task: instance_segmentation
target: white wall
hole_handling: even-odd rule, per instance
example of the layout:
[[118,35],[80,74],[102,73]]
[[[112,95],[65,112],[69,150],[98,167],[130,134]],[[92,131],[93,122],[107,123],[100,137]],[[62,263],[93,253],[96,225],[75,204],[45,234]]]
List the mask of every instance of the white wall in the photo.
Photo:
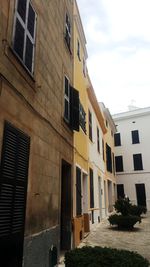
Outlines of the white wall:
[[[89,104],[89,108],[92,114],[92,137],[93,141],[91,142],[89,139],[89,158],[90,166],[91,164],[93,170],[94,184],[94,209],[95,207],[94,214],[94,220],[96,224],[98,221],[98,216],[102,217],[100,219],[104,218],[105,216],[105,210],[104,191],[104,179],[105,165],[103,160],[103,156],[102,143],[103,134],[97,119],[94,111],[90,103]],[[99,129],[100,145],[100,153],[98,152],[97,147],[97,125]],[[99,183],[98,178],[100,175],[101,185],[99,189]],[[101,197],[102,202],[100,206],[100,204],[100,199]],[[101,192],[101,196],[100,197],[100,192]],[[100,208],[101,206],[101,211],[100,212]]]
[[[123,162],[124,172],[116,174],[118,178],[116,183],[124,184],[125,194],[127,194],[131,200],[135,203],[137,203],[135,187],[135,184],[140,183],[145,183],[146,193],[147,207],[150,211],[150,108],[148,109],[142,109],[128,112],[120,114],[114,116],[115,124],[118,125],[117,128],[118,131],[121,135],[121,147],[115,147],[115,156],[123,155]],[[133,158],[133,154],[137,154],[142,153],[143,170],[139,171],[134,171]],[[131,131],[138,130],[139,132],[139,138],[140,144],[132,144],[132,140]]]

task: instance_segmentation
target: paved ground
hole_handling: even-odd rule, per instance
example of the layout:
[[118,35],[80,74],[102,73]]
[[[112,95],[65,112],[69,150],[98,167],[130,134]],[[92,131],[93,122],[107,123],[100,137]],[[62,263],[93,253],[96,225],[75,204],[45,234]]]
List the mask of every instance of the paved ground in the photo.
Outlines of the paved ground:
[[125,231],[119,231],[110,227],[109,222],[106,220],[103,221],[93,229],[86,239],[80,244],[80,247],[85,245],[96,246],[94,245],[112,247],[112,248],[127,249],[132,251],[136,251],[140,254],[142,255],[150,261],[150,213],[148,213],[142,220],[141,224],[136,224],[135,230],[129,232]]

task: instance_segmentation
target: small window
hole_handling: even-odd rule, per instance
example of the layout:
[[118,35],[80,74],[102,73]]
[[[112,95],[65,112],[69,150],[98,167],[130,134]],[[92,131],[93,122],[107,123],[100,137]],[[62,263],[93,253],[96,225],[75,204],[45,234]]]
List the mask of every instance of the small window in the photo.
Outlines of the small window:
[[143,170],[142,155],[143,154],[134,154],[133,156],[134,170]]
[[78,90],[77,90],[70,85],[69,79],[65,76],[64,83],[64,118],[66,122],[70,128],[72,130],[79,131],[79,94]]
[[76,215],[79,216],[82,214],[82,194],[81,179],[81,171],[77,166],[76,168]]
[[132,144],[136,144],[139,143],[139,134],[138,130],[135,130],[131,132],[132,136]]
[[31,0],[18,0],[15,15],[14,27],[13,34],[13,49],[15,53],[27,69],[29,72],[33,74],[34,64],[35,41],[36,21],[36,14],[31,4]]
[[80,111],[79,118],[79,122],[82,129],[86,134],[86,114],[83,107],[81,103],[79,105],[79,113]]
[[112,157],[111,148],[106,142],[106,161],[107,171],[108,171],[112,173]]
[[65,30],[65,37],[66,43],[70,51],[71,49],[71,25],[69,17],[67,13],[66,14]]
[[104,140],[102,138],[102,145],[103,157],[103,161],[105,161],[105,157],[104,144]]
[[106,119],[106,126],[108,129],[108,121]]
[[117,146],[121,146],[121,138],[120,133],[115,133],[114,136],[114,145]]
[[123,172],[123,157],[121,156],[116,156],[115,158],[115,162],[116,172]]
[[83,59],[83,72],[85,78],[86,76],[86,62],[84,58]]
[[71,121],[70,120],[70,86],[68,78],[65,76],[65,87],[64,102],[64,117],[67,122]]
[[94,186],[93,175],[93,171],[90,167],[89,171],[90,173],[90,208],[94,208]]
[[100,141],[99,128],[97,126],[97,149],[100,154]]
[[92,142],[92,114],[89,109],[89,138]]
[[117,194],[118,200],[120,198],[124,198],[125,194],[124,193],[124,184],[117,184]]
[[81,61],[80,56],[80,43],[78,39],[77,41],[77,55],[79,59],[79,61]]

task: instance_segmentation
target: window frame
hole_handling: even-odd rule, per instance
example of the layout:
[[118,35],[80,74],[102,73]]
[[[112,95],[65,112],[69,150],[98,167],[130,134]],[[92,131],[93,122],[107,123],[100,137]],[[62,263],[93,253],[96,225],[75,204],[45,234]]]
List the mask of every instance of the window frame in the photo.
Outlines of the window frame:
[[[89,109],[88,111],[88,115],[89,129],[89,138],[91,141],[92,143],[93,139],[92,128],[92,113]],[[91,118],[91,119],[90,120],[90,118]]]
[[97,127],[97,150],[100,155],[100,131],[98,125]]
[[[70,80],[69,79],[65,74],[64,79],[64,118],[67,123],[71,122],[70,121]],[[65,116],[65,104],[67,100],[68,106],[68,117]],[[66,85],[66,79],[68,82],[68,97],[66,94],[66,89],[65,91],[66,87],[65,88]]]
[[[65,14],[65,41],[70,52],[71,52],[71,24],[70,17],[67,11]],[[69,43],[68,40],[67,35],[69,38]],[[67,17],[68,19],[68,24],[67,21]]]
[[115,133],[114,136],[114,146],[116,147],[121,146],[121,134],[119,133]]
[[[19,0],[16,0],[15,6],[14,19],[13,27],[12,42],[12,49],[14,53],[18,59],[22,64],[27,71],[28,71],[30,75],[34,76],[35,57],[35,49],[36,37],[37,19],[37,14],[34,7],[33,6],[31,2],[31,0],[26,0],[26,10],[25,23],[23,20],[20,15],[18,11],[18,4]],[[23,59],[21,59],[17,52],[15,50],[14,45],[15,41],[16,27],[17,19],[18,19],[20,23],[24,30],[24,35],[23,52]],[[31,42],[33,46],[32,63],[31,72],[30,69],[26,66],[25,61],[26,51],[27,37],[28,37]],[[30,4],[35,14],[34,29],[34,36],[32,37],[28,29],[28,20],[29,10],[29,6]]]
[[[143,164],[142,153],[136,153],[138,154],[133,154],[133,163],[134,171],[139,171],[143,170]],[[140,161],[140,168],[136,167],[137,162],[139,165],[139,159]],[[135,158],[138,156],[141,156],[139,158]]]
[[[123,158],[123,155],[117,155],[119,156],[115,156],[115,169],[116,173],[120,172],[124,172]],[[121,160],[121,166],[122,168],[118,170],[118,167],[116,163],[116,158],[120,158]]]
[[137,130],[132,130],[131,132],[132,140],[132,144],[139,144],[140,142],[139,135],[139,131]]

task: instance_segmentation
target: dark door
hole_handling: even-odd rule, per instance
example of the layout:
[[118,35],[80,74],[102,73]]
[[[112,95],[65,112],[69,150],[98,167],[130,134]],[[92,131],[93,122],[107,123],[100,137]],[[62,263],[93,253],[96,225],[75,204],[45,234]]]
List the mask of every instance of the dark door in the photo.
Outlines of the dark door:
[[62,168],[61,187],[61,250],[67,250],[71,249],[71,234],[72,230],[71,223],[71,167],[67,162],[63,161],[62,162]]
[[120,198],[124,198],[125,194],[124,193],[124,185],[122,184],[117,184],[117,194],[118,200]]
[[138,205],[145,206],[146,208],[146,195],[145,188],[145,184],[136,184],[136,188],[137,202]]
[[27,136],[19,130],[15,128],[9,123],[5,123],[3,142],[1,161],[0,172],[0,266],[5,267],[22,267],[22,261],[23,250],[24,232],[25,210],[26,204],[27,182],[28,170],[29,148],[30,140],[28,136]]

